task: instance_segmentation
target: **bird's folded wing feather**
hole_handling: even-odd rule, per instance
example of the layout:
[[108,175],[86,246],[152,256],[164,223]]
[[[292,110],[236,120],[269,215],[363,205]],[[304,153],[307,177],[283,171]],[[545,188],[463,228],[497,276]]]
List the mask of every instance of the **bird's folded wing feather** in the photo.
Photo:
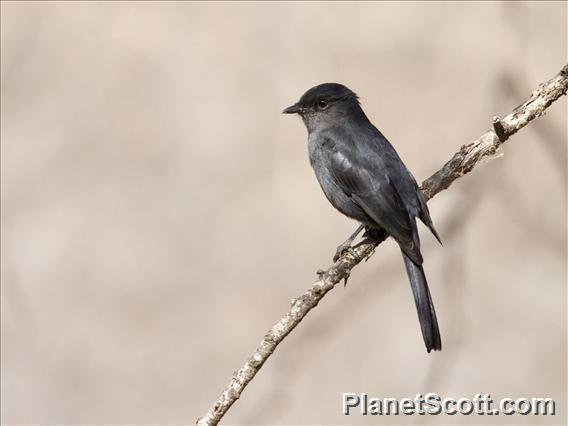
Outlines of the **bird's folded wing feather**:
[[[328,151],[331,174],[339,188],[348,196],[374,221],[398,242],[404,252],[417,264],[421,264],[422,260],[414,217],[410,216],[395,186],[381,165],[380,158],[358,158],[357,151],[342,149],[336,145],[334,150]],[[375,159],[377,164],[372,164]]]

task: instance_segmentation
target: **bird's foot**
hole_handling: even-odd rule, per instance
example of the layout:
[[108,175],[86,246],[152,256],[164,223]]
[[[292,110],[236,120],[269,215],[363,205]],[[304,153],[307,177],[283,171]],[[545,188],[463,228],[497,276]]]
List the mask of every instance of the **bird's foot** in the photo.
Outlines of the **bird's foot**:
[[[384,230],[380,229],[366,228],[361,241],[352,248],[360,247],[360,246],[368,244],[377,244],[384,240],[388,236]],[[373,248],[365,258],[366,262],[373,254],[376,248]]]
[[350,241],[346,241],[337,247],[336,251],[334,255],[333,260],[335,262],[346,252],[351,252],[352,250],[351,243]]
[[375,252],[375,248],[373,248],[367,255],[365,258],[365,262],[367,262],[371,257],[374,253]]
[[333,258],[334,263],[335,262],[340,258],[342,254],[346,252],[350,252],[352,249],[351,243],[352,244],[354,240],[365,227],[365,226],[361,224],[349,238],[340,245],[338,246],[335,254]]

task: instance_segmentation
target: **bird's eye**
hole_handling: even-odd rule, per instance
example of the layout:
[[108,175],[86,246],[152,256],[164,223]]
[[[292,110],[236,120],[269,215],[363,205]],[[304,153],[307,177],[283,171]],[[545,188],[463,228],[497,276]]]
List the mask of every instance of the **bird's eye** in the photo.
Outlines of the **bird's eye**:
[[318,100],[317,105],[319,109],[325,109],[328,105],[328,101],[325,99],[323,98]]

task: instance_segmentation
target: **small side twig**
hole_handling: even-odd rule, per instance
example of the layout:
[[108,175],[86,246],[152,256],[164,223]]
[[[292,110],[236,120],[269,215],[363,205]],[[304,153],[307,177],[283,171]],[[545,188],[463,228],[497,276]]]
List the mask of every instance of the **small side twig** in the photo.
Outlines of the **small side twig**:
[[494,118],[493,116],[493,129],[496,134],[498,137],[501,143],[504,143],[508,138],[509,137],[503,126],[503,125],[499,116],[495,116]]
[[[337,283],[348,278],[351,271],[357,264],[371,256],[377,246],[384,238],[379,241],[362,244],[346,252],[330,267],[324,271],[318,271],[318,279],[306,292],[296,299],[293,299],[289,310],[266,334],[257,348],[246,361],[243,367],[234,373],[229,384],[215,403],[204,416],[197,421],[197,425],[216,425],[239,397],[247,385],[254,377],[276,348],[284,339]],[[502,119],[497,118],[493,123],[493,128],[471,143],[462,146],[458,152],[438,171],[423,182],[421,189],[427,200],[448,187],[457,179],[468,173],[483,159],[493,156],[502,143],[535,118],[541,116],[551,104],[568,91],[568,63],[555,77],[542,84],[533,92],[528,100]]]

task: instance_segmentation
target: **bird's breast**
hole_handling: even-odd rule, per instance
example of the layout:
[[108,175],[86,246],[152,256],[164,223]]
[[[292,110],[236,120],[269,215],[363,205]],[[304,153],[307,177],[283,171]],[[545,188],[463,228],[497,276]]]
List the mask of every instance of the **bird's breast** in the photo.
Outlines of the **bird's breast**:
[[308,147],[310,163],[315,173],[317,179],[326,197],[333,206],[342,213],[363,223],[367,223],[368,219],[364,212],[360,209],[342,189],[337,183],[334,177],[330,162],[331,152],[337,149],[332,140],[322,137],[316,137],[310,136],[308,139]]
[[308,150],[310,162],[313,168],[316,163],[324,166],[323,162],[324,158],[328,157],[330,151],[334,151],[336,149],[335,144],[332,139],[324,137],[323,135],[316,133],[311,133],[308,138]]

